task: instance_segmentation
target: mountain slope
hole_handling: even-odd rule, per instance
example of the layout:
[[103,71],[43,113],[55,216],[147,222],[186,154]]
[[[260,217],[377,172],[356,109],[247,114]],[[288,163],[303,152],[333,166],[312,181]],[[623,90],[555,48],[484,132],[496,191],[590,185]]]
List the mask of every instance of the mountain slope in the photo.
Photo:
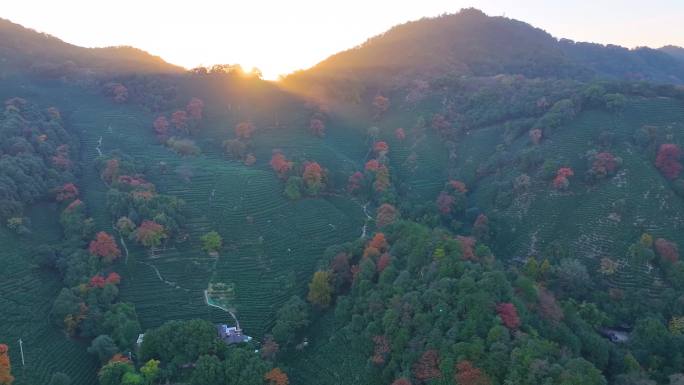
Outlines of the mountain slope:
[[457,13],[405,23],[371,39],[357,47],[335,54],[308,70],[292,74],[287,80],[296,83],[299,79],[333,78],[344,76],[357,77],[363,81],[382,84],[400,82],[416,78],[424,79],[450,75],[489,76],[501,74],[517,74],[529,77],[550,77],[588,80],[595,77],[618,79],[633,79],[672,83],[684,83],[684,64],[664,52],[646,48],[631,50],[621,47],[559,40],[542,30],[523,22],[503,17],[490,17],[475,9],[465,9]]
[[55,37],[26,28],[5,19],[0,19],[0,70],[9,71],[17,71],[29,69],[38,74],[54,77],[72,75],[77,72],[84,73],[176,73],[183,72],[182,68],[168,63],[158,57],[136,48],[128,47],[84,48],[67,43]]

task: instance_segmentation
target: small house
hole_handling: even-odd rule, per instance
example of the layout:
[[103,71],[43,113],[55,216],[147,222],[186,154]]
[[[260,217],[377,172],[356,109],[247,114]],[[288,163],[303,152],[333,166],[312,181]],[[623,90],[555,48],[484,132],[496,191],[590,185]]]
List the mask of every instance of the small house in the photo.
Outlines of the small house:
[[252,337],[245,335],[239,327],[235,327],[229,326],[225,324],[217,325],[217,330],[219,338],[227,344],[234,344],[245,343],[251,341]]

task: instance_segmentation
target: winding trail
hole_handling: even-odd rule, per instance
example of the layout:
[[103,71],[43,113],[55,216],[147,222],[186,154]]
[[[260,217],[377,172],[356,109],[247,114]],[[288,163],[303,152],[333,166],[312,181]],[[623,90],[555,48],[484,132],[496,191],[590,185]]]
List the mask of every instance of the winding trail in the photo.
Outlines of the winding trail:
[[371,219],[372,221],[372,216],[368,213],[368,209],[367,208],[370,202],[366,202],[365,204],[361,206],[364,214],[365,214],[366,218],[362,227],[362,233],[360,237],[360,238],[364,238],[367,237],[367,229],[368,223]]
[[98,154],[101,158],[103,155],[102,150],[101,152],[102,140],[103,140],[102,136],[100,136],[98,141],[98,145],[95,148],[98,153]]
[[208,290],[204,290],[204,293],[205,301],[208,306],[217,308],[229,313],[234,320],[238,329],[240,329],[239,321],[238,320],[235,314],[230,310],[222,306],[212,303],[209,298],[208,294]]

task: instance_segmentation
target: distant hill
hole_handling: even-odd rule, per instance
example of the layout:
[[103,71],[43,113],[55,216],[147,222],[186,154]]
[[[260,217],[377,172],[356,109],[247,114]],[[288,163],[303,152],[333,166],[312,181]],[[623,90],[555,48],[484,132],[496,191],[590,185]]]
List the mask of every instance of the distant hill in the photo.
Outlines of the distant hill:
[[175,73],[182,72],[183,68],[171,64],[158,57],[136,48],[128,47],[85,48],[67,43],[53,36],[29,29],[5,19],[0,19],[0,68],[4,71],[13,71],[29,69],[33,72],[44,76],[57,77],[78,73],[84,74],[167,73]]
[[684,47],[681,47],[672,45],[669,45],[659,48],[659,51],[664,52],[670,55],[683,62],[684,62]]
[[684,82],[684,63],[673,57],[671,51],[646,48],[630,49],[617,46],[575,42],[564,39],[559,40],[542,30],[523,22],[503,17],[491,17],[476,9],[464,9],[458,13],[423,19],[399,25],[378,36],[374,37],[357,47],[335,54],[308,70],[290,76],[289,80],[318,77],[337,77],[341,75],[353,75],[363,81],[398,81],[449,75],[491,76],[501,74],[519,74],[528,77],[550,77],[589,80],[596,77],[614,79],[644,80],[680,84]]

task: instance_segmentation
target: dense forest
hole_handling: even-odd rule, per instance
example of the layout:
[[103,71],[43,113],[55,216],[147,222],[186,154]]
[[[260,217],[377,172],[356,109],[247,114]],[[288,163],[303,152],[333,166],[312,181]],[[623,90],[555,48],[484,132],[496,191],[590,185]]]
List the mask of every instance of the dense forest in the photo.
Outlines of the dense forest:
[[630,49],[558,39],[523,22],[465,9],[460,12],[403,24],[276,83],[232,64],[185,70],[129,46],[88,50],[0,19],[0,243],[0,313],[6,326],[0,329],[0,385],[285,384],[459,384],[608,384],[684,384],[684,262],[678,260],[684,225],[684,62],[681,47]]

